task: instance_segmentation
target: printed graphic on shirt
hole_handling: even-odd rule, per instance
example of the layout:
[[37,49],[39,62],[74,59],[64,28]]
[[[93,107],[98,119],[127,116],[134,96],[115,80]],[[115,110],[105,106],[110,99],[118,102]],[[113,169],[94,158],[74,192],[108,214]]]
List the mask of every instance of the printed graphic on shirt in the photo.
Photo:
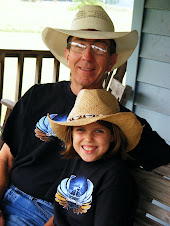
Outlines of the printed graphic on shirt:
[[[42,140],[43,141],[48,141],[55,137],[56,137],[56,136],[52,130],[49,123],[48,118],[47,116],[43,116],[36,124],[35,131],[34,129],[35,133],[35,136]],[[50,118],[53,120],[58,121],[65,121],[66,119],[66,117],[59,117],[58,114],[50,114]]]
[[73,213],[77,214],[77,216],[80,212],[80,214],[85,213],[90,209],[92,200],[93,184],[90,180],[83,177],[76,177],[75,175],[71,175],[71,177],[69,178],[63,179],[59,185],[58,184],[57,192],[55,195],[55,201],[56,201],[66,209],[73,209]]

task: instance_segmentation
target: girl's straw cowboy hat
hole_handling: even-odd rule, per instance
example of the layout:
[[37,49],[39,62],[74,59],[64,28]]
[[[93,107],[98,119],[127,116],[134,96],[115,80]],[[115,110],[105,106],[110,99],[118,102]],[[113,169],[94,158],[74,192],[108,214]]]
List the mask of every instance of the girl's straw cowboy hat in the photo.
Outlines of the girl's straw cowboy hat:
[[118,57],[116,64],[113,66],[112,70],[124,64],[131,55],[135,48],[137,44],[138,39],[138,35],[136,30],[129,32],[115,32],[113,23],[108,15],[102,7],[97,5],[86,5],[81,7],[75,16],[72,23],[71,30],[59,29],[55,29],[47,27],[42,33],[42,38],[47,47],[48,47],[54,56],[62,63],[68,67],[67,62],[65,58],[64,51],[67,45],[67,40],[69,36],[73,36],[86,39],[114,39],[116,43],[116,50]]
[[130,112],[120,112],[119,104],[115,97],[109,92],[102,89],[82,89],[78,94],[75,104],[70,113],[66,121],[55,121],[51,119],[49,115],[48,116],[49,121],[51,128],[58,138],[65,141],[65,133],[68,126],[80,126],[85,125],[101,120],[107,121],[112,123],[118,126],[122,131],[127,138],[128,144],[127,151],[132,150],[138,143],[140,139],[143,128],[141,124],[134,114]]

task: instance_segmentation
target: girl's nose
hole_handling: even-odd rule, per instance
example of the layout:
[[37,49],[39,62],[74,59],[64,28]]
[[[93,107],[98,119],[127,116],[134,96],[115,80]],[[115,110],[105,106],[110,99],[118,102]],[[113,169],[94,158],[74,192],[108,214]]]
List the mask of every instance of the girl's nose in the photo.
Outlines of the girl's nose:
[[93,137],[91,133],[86,133],[85,135],[85,139],[86,141],[90,141],[93,140]]

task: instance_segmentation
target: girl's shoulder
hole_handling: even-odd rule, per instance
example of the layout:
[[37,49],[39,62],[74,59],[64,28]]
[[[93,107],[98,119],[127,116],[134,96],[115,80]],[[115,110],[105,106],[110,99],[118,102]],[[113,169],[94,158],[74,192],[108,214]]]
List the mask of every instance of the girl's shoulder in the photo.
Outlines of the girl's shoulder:
[[85,162],[80,158],[78,159],[70,159],[65,169],[64,177],[67,175],[68,178],[72,176],[73,175],[77,177],[83,177],[90,180],[95,185],[102,183],[100,182],[109,181],[111,184],[117,178],[123,179],[129,176],[129,171],[127,166],[126,165],[125,161],[116,159],[115,158],[103,159],[93,162]]

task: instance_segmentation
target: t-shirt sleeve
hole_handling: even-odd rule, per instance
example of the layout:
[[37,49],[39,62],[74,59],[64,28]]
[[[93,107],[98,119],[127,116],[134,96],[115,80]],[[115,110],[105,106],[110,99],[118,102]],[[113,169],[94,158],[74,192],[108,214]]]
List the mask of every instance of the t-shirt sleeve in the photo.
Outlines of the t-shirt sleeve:
[[96,198],[96,207],[95,220],[94,225],[96,226],[100,225],[103,226],[105,225],[110,226],[114,225],[115,226],[120,226],[129,225],[130,219],[132,217],[131,214],[133,211],[132,199],[134,203],[134,197],[135,185],[132,179],[128,173],[125,168],[120,168],[119,171],[115,172],[111,172],[111,170],[110,169],[110,173],[106,175],[105,179],[102,181],[101,188]]
[[10,150],[13,156],[16,157],[17,153],[18,145],[22,138],[22,133],[20,133],[23,122],[23,119],[25,112],[26,107],[32,99],[35,88],[38,85],[34,85],[21,97],[14,107],[11,113],[8,118],[4,128],[4,130],[2,134],[2,139],[10,148]]
[[[146,120],[138,116],[137,117],[139,121],[140,121],[143,126],[143,130],[141,138],[137,146],[132,150],[127,153],[132,157],[132,158],[136,160],[136,164],[143,167],[144,169],[148,171],[160,166],[169,164],[170,162],[170,146],[166,143],[164,139],[162,139],[156,131],[154,131]],[[120,104],[120,109],[123,113],[128,111],[130,110],[126,108],[121,105]]]
[[165,140],[160,137],[157,132],[152,130],[151,126],[149,124],[145,119],[139,118],[143,126],[143,132],[140,140],[138,145],[131,151],[128,154],[138,162],[138,165],[142,166],[145,170],[151,170],[157,167],[170,163],[170,147],[165,141]]

